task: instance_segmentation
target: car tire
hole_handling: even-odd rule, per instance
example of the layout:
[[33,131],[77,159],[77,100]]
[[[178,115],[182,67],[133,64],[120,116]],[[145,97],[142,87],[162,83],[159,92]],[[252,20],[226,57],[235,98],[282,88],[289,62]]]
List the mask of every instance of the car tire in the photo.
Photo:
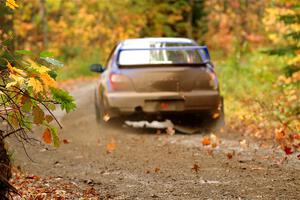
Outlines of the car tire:
[[103,106],[100,106],[103,108],[99,108],[98,103],[97,105],[97,101],[96,94],[95,95],[95,103],[94,101],[95,108],[95,112],[97,124],[98,122],[100,125],[104,125],[105,123],[104,119],[104,115]]
[[221,101],[221,108],[219,117],[215,119],[213,119],[209,125],[209,130],[215,132],[221,131],[220,130],[221,128],[225,126],[225,120],[224,105],[224,101],[222,96]]

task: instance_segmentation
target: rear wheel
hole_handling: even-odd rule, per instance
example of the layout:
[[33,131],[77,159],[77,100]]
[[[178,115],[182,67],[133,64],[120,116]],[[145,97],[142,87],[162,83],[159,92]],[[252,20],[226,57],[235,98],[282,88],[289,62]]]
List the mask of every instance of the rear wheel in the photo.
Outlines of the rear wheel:
[[221,100],[221,105],[220,105],[221,107],[216,111],[212,113],[211,117],[213,118],[211,122],[209,124],[209,129],[212,131],[218,131],[216,132],[220,131],[221,128],[225,126],[225,118],[224,107],[224,103],[223,96]]
[[96,119],[97,123],[101,124],[105,124],[104,117],[105,113],[103,108],[104,108],[103,104],[100,109],[97,103],[96,93],[95,96],[95,103],[94,101],[95,109]]

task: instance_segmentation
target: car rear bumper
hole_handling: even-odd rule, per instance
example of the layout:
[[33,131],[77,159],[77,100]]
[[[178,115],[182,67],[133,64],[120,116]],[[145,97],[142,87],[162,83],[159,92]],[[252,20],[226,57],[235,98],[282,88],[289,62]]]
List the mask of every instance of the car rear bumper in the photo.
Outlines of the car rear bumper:
[[200,90],[202,91],[180,92],[146,92],[142,93],[130,92],[119,92],[109,93],[105,95],[108,109],[121,114],[128,114],[133,113],[137,111],[142,111],[146,113],[169,112],[192,112],[203,111],[216,110],[220,104],[221,100],[221,97],[218,91],[206,90]]

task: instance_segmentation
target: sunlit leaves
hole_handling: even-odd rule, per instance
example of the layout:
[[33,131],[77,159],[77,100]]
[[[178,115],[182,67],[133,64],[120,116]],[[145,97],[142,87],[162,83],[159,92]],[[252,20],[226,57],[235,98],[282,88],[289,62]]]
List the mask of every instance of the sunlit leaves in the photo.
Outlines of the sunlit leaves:
[[[51,111],[55,110],[56,108],[55,104],[60,104],[62,109],[68,112],[75,108],[74,100],[66,91],[59,89],[55,80],[50,74],[55,73],[55,69],[50,68],[36,62],[32,59],[27,58],[22,58],[16,62],[7,62],[6,67],[3,71],[1,71],[4,76],[0,85],[1,97],[0,105],[1,111],[0,115],[2,119],[5,119],[12,130],[17,129],[27,131],[32,130],[32,125],[40,125],[47,127],[43,134],[42,138],[46,144],[54,143],[55,148],[59,146],[58,130],[50,123],[55,119]],[[24,51],[18,51],[20,52],[17,54],[29,56],[31,53]],[[19,63],[17,67],[15,63]]]
[[43,87],[41,82],[35,78],[31,78],[33,77],[29,78],[28,83],[28,85],[30,88],[31,86],[35,94],[37,94],[43,91]]
[[39,75],[41,76],[40,77],[43,82],[45,87],[48,88],[56,88],[57,86],[57,84],[55,80],[47,73],[43,73]]
[[32,55],[33,54],[32,51],[26,50],[16,50],[15,53],[22,55]]
[[6,0],[6,6],[7,6],[12,9],[14,10],[14,9],[19,7],[18,4],[16,4],[15,0]]

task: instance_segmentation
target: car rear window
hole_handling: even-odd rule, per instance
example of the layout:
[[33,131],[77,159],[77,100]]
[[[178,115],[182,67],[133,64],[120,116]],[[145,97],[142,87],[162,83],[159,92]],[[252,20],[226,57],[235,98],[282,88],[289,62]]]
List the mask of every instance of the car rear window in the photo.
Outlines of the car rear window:
[[120,51],[118,63],[123,66],[132,65],[175,65],[180,64],[178,65],[187,64],[202,64],[203,62],[202,58],[200,54],[200,50],[196,48],[190,48],[170,47],[163,48],[149,48],[141,49],[143,48],[137,49],[124,49]]

